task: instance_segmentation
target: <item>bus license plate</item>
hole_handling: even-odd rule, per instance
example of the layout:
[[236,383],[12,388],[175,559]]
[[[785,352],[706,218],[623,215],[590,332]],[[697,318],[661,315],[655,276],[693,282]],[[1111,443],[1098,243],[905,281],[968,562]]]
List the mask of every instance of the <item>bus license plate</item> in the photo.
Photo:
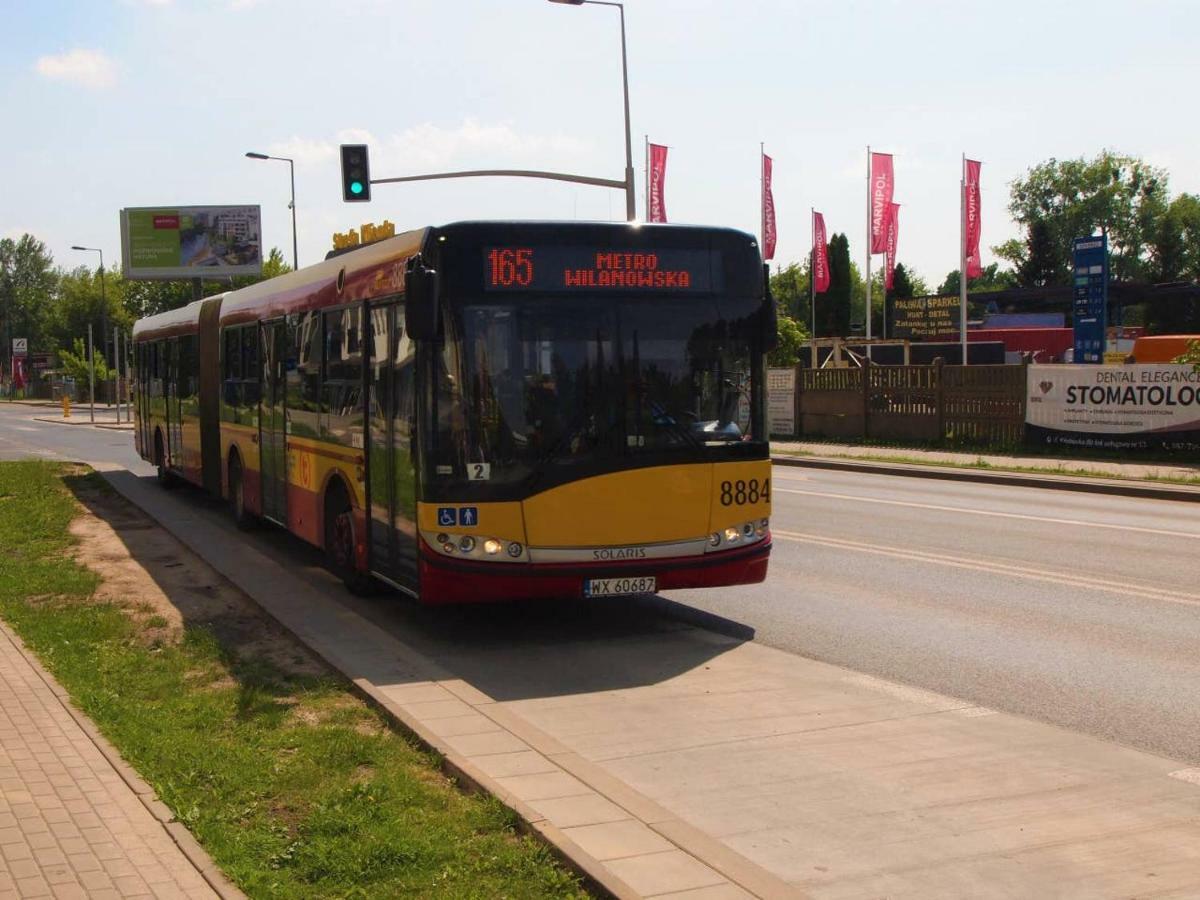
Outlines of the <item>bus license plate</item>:
[[656,591],[656,578],[652,576],[627,577],[592,579],[584,580],[584,597],[606,597],[652,593]]

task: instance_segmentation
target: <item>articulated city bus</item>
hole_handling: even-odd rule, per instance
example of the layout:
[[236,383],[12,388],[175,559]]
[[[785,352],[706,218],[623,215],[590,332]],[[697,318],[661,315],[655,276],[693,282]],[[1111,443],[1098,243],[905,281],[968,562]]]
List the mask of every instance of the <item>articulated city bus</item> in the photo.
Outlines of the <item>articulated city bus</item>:
[[314,266],[139,321],[135,327],[137,447],[166,484],[183,479],[226,499],[239,526],[266,519],[325,550],[331,567],[357,590],[379,580],[430,603],[616,595],[763,581],[768,566],[771,481],[765,414],[765,356],[775,341],[775,314],[757,244],[750,235],[726,229],[598,224],[469,222],[413,231],[333,256]]

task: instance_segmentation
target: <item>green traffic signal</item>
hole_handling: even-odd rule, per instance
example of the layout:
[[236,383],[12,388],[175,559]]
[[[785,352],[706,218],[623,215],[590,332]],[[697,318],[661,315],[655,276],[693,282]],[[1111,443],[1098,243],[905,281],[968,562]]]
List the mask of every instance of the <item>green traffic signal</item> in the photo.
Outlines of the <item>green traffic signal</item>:
[[358,181],[353,181],[350,185],[350,189],[353,194],[357,195],[362,193],[364,188],[362,182]]
[[369,168],[367,144],[341,145],[340,147],[343,200],[347,202],[367,202],[371,200],[371,182]]

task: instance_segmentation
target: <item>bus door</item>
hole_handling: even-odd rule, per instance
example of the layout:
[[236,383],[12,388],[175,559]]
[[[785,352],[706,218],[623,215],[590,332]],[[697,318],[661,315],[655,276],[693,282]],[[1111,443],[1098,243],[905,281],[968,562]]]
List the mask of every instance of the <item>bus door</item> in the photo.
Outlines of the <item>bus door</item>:
[[180,469],[183,462],[182,450],[181,397],[182,382],[185,377],[181,370],[179,339],[173,336],[166,344],[166,376],[164,380],[167,441],[167,458],[169,467]]
[[396,585],[415,591],[417,586],[415,474],[412,451],[413,404],[415,395],[413,346],[404,331],[404,309],[395,303],[369,307],[367,347],[370,355],[367,365],[367,466],[370,493],[369,538],[371,571]]
[[155,374],[152,362],[153,356],[157,351],[157,343],[142,342],[135,345],[136,359],[135,401],[137,409],[137,432],[140,452],[144,456],[149,456],[153,450],[152,424],[150,412],[151,384]]
[[261,495],[263,516],[286,526],[287,443],[286,439],[285,370],[287,331],[285,319],[260,323],[261,391],[259,405]]

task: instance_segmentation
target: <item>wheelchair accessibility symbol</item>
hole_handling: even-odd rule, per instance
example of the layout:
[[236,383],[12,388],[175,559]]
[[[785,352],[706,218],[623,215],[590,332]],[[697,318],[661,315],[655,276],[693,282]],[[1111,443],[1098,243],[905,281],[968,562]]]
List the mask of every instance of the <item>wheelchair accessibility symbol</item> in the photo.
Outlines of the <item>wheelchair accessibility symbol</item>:
[[438,525],[442,527],[451,527],[456,525],[457,517],[457,510],[452,507],[438,507]]

